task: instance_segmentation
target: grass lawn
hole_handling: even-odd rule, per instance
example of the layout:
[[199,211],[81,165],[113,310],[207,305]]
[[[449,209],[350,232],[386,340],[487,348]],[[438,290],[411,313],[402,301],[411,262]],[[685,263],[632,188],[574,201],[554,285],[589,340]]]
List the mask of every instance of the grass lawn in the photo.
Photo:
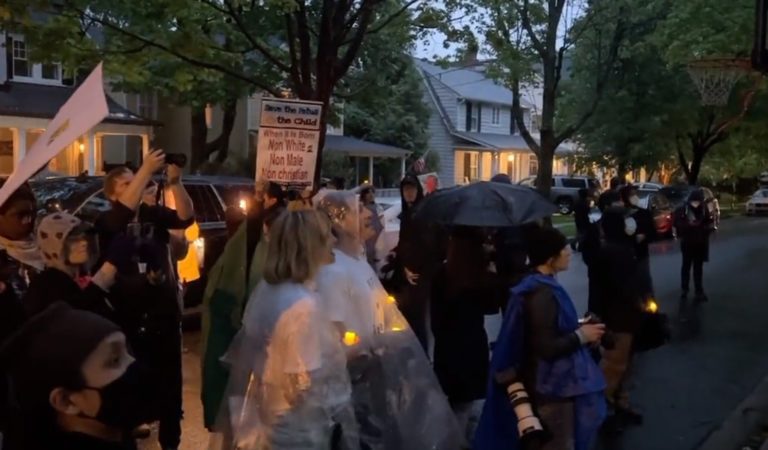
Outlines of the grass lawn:
[[557,214],[552,216],[552,222],[553,226],[560,230],[566,236],[570,238],[576,236],[576,230],[573,215],[561,215]]

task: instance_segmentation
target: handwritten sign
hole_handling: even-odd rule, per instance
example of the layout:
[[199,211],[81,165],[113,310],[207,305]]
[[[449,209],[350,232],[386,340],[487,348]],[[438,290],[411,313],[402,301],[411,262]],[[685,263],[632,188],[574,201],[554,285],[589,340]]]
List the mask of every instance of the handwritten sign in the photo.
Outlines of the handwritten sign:
[[263,98],[257,148],[256,179],[272,181],[286,187],[297,188],[313,187],[322,115],[322,103],[312,102]]
[[0,190],[0,205],[6,201],[16,190],[60,152],[107,117],[109,112],[103,86],[102,64],[100,63],[77,90],[72,95],[52,119],[43,133],[36,141],[32,147],[27,150],[26,155],[19,163]]

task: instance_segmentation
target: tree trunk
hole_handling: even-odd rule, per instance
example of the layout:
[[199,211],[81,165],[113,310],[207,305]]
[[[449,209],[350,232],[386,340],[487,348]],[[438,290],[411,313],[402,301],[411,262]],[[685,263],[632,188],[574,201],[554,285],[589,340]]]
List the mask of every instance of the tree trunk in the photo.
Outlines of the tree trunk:
[[222,122],[222,130],[219,136],[213,141],[206,144],[206,161],[212,153],[217,153],[215,161],[218,163],[223,163],[228,156],[229,144],[230,137],[233,130],[237,114],[237,99],[228,101],[224,108],[224,112]]
[[690,163],[690,167],[687,176],[689,185],[694,186],[698,184],[698,179],[701,169],[702,163],[706,154],[709,149],[699,144],[695,144],[692,150],[693,157]]
[[207,149],[207,137],[208,131],[206,123],[204,107],[197,108],[193,107],[191,111],[191,122],[190,149],[191,169],[197,169],[206,161],[208,156]]
[[315,192],[320,189],[322,169],[323,154],[327,131],[327,120],[329,112],[330,98],[322,100],[323,104],[321,115],[318,144],[316,156],[316,160],[315,171],[313,181],[313,189]]

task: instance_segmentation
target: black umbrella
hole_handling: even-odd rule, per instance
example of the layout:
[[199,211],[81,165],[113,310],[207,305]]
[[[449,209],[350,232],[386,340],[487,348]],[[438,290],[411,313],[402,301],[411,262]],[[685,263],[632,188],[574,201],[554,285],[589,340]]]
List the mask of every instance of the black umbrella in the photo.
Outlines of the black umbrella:
[[528,187],[491,182],[479,182],[468,185],[441,190],[425,198],[418,207],[415,215],[416,219],[448,225],[478,226],[485,227],[504,227],[515,226],[535,221],[556,213],[558,209],[552,202],[538,192]]

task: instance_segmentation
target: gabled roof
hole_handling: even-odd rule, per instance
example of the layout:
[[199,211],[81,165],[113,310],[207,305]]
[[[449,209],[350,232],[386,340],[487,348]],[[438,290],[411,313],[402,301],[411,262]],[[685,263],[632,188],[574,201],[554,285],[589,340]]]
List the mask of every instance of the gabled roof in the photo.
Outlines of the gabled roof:
[[[0,115],[24,117],[52,119],[58,111],[74,92],[74,88],[62,86],[51,86],[27,83],[9,82],[0,85]],[[136,125],[160,125],[159,122],[144,118],[121,106],[107,95],[107,102],[109,110],[109,115],[103,122],[110,123]]]
[[324,150],[334,153],[343,153],[350,156],[361,157],[370,157],[401,158],[407,156],[412,153],[411,151],[396,147],[367,141],[348,136],[333,135],[327,134]]
[[[513,96],[511,91],[486,75],[483,70],[457,67],[451,68],[444,68],[427,61],[415,59],[415,64],[432,81],[436,81],[456,92],[459,97],[472,101],[478,101],[495,104],[511,105]],[[533,105],[521,98],[522,107],[529,108]]]
[[[522,149],[526,150],[529,148],[523,137],[519,135],[513,135],[470,132],[460,132],[456,131],[451,133],[455,136],[486,148],[498,150],[513,149]],[[573,154],[576,150],[572,144],[568,142],[560,143],[555,153],[559,155]],[[538,142],[538,139],[535,135],[534,137]]]

